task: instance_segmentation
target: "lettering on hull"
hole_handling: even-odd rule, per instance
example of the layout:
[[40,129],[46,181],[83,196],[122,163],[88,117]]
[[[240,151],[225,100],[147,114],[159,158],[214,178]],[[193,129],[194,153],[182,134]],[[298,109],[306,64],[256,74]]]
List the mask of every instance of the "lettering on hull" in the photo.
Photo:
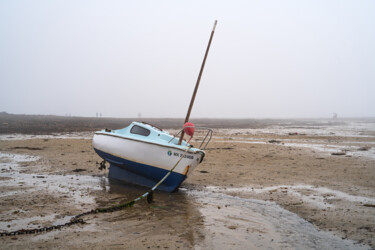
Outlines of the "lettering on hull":
[[194,159],[194,156],[190,155],[184,155],[184,153],[173,152],[170,150],[167,152],[168,156],[181,157],[189,159],[193,159],[192,160]]

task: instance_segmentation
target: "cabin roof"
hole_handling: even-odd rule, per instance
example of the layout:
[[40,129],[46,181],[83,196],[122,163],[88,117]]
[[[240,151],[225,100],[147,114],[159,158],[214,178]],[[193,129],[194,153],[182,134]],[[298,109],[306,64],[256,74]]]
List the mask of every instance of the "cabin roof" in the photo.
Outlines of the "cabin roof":
[[[102,130],[97,132],[120,137],[152,143],[170,147],[170,146],[184,150],[188,144],[184,140],[181,145],[178,145],[179,138],[175,138],[166,131],[160,129],[150,124],[134,121],[128,126],[124,128],[116,130]],[[143,133],[141,129],[132,129],[136,126],[145,129],[150,133]],[[191,151],[197,151],[200,149],[195,148],[191,148]]]

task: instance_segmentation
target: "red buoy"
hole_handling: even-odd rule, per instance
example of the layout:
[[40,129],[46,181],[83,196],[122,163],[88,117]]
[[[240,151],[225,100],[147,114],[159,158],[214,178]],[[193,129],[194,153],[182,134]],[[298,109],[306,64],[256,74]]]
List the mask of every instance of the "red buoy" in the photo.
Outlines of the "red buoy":
[[183,125],[184,131],[185,133],[191,137],[193,137],[193,135],[195,131],[195,125],[192,123],[188,122]]

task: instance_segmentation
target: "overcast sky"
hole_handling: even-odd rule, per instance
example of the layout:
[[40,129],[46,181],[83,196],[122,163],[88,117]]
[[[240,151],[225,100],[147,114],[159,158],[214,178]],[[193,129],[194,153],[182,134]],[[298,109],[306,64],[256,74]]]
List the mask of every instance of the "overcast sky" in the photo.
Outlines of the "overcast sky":
[[50,114],[80,116],[95,116],[97,111],[106,117],[175,117],[185,117],[215,18],[218,23],[191,117],[242,118],[307,118],[331,117],[334,111],[341,117],[354,117],[375,116],[375,1],[325,1],[290,1],[145,1],[139,0],[135,1],[34,1],[0,0],[0,111],[22,114]]

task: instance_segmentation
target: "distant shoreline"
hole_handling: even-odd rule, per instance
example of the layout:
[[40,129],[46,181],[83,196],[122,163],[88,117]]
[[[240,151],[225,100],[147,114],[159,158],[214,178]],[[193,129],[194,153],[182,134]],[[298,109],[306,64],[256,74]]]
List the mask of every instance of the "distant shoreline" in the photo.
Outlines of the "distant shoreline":
[[[147,122],[165,129],[176,129],[182,126],[184,118],[121,118],[71,117],[51,115],[31,115],[9,114],[5,112],[0,112],[0,134],[9,134],[13,133],[30,134],[46,134],[60,132],[71,132],[94,131],[100,130],[105,128],[114,129],[122,128],[128,125],[134,120]],[[204,118],[192,118],[191,121],[197,126],[202,126],[219,129],[222,128],[261,128],[278,125],[278,126],[303,125],[309,124],[313,126],[323,125],[333,125],[343,123],[347,120],[352,120],[374,122],[375,118],[356,118],[334,119],[310,119],[306,118],[302,119],[257,119],[253,118],[245,119]]]

